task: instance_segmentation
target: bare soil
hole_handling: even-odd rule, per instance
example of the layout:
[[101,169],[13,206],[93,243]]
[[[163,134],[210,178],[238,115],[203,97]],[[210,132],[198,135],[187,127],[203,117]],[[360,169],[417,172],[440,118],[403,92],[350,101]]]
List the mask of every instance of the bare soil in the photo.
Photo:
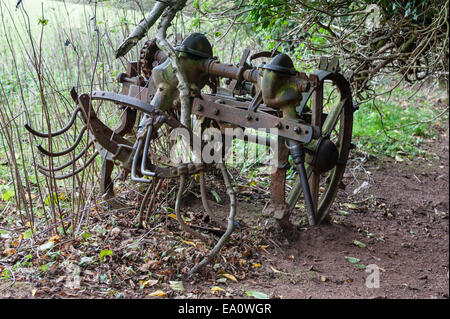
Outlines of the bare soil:
[[[183,274],[208,251],[206,246],[181,233],[174,219],[167,218],[162,222],[153,224],[142,230],[135,228],[133,220],[137,210],[94,210],[89,217],[91,223],[105,224],[106,234],[98,234],[97,240],[60,241],[60,258],[50,269],[35,276],[16,271],[14,285],[10,286],[11,280],[0,280],[0,297],[5,298],[251,298],[245,293],[251,289],[264,293],[270,298],[293,299],[316,298],[449,298],[449,239],[448,235],[449,189],[449,132],[446,128],[435,139],[426,141],[423,148],[430,152],[432,158],[402,159],[369,159],[356,151],[352,154],[344,180],[347,187],[339,192],[328,221],[317,227],[302,227],[296,240],[288,239],[280,233],[274,220],[260,213],[269,197],[265,189],[244,191],[239,198],[239,216],[241,225],[215,261],[192,279],[183,281],[184,291],[174,290],[173,281],[181,281]],[[81,282],[79,287],[68,287],[67,267],[71,264],[81,265]],[[195,221],[201,208],[199,199],[194,196],[185,201],[184,214]],[[374,269],[379,270],[379,288],[369,288],[365,282]],[[98,261],[99,250],[110,249],[114,254]],[[97,262],[83,264],[81,259],[90,256]],[[215,207],[226,212],[226,202]],[[161,296],[154,296],[157,290],[162,290]],[[226,198],[222,190],[219,195]]]

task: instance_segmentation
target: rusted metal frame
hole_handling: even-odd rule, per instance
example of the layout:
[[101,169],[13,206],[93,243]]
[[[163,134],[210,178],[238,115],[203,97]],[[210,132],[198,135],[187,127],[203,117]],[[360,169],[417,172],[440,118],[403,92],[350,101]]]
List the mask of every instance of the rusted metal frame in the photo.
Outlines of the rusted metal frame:
[[272,168],[274,170],[270,177],[270,204],[265,211],[273,215],[283,229],[288,229],[291,225],[290,220],[289,222],[290,211],[286,209],[285,189],[286,181],[286,173],[289,165],[288,161],[289,151],[285,145],[285,139],[282,137],[278,137],[277,144],[277,151],[278,161],[277,166]]
[[[96,116],[95,112],[91,111],[90,116],[91,132],[98,143],[111,154],[114,154],[114,158],[126,164],[132,157],[131,170],[131,179],[138,182],[149,182],[149,180],[137,177],[138,171],[138,163],[143,144],[142,138],[137,140],[134,146],[127,140],[116,134],[99,120]],[[92,100],[106,100],[140,110],[150,115],[164,115],[165,122],[172,127],[184,127],[179,121],[148,104],[140,100],[119,94],[104,92],[93,92],[96,93]],[[180,176],[178,168],[165,168],[156,166],[154,169],[155,176],[163,178],[175,178]],[[79,97],[83,110],[88,113],[90,100],[88,93]],[[209,165],[197,166],[189,166],[187,174],[194,174],[198,173],[200,169],[209,169]],[[191,140],[193,139],[191,133]],[[123,152],[118,150],[124,150]]]
[[[262,92],[263,91],[259,90],[258,91],[253,98],[248,107],[248,111],[251,112],[256,112],[258,108],[263,101]],[[249,116],[251,116],[250,113]]]
[[110,161],[105,155],[102,160],[101,171],[100,188],[100,192],[101,194],[105,194],[108,198],[110,198],[114,197],[114,183],[111,177],[112,172],[114,168],[114,163],[111,159]]
[[[239,68],[244,68],[246,61],[250,53],[250,51],[247,47],[244,51],[242,56],[238,65]],[[233,79],[229,85],[228,88],[232,93],[235,91],[238,81],[237,79]]]
[[92,100],[102,100],[109,101],[126,106],[131,106],[136,109],[144,113],[149,114],[153,113],[155,107],[151,105],[133,97],[126,95],[103,91],[93,91],[91,97]]
[[194,99],[193,104],[192,113],[201,116],[211,118],[217,121],[221,121],[237,125],[241,127],[247,127],[257,129],[264,128],[268,130],[271,128],[278,128],[278,135],[304,143],[309,143],[312,139],[314,134],[318,129],[306,124],[298,123],[296,120],[290,119],[279,118],[275,116],[258,112],[255,114],[254,118],[246,119],[247,111],[238,109],[229,105],[217,103],[214,101],[215,97],[203,95],[201,100],[199,97]]
[[227,64],[221,63],[217,60],[213,59],[205,59],[202,65],[202,69],[210,75],[233,79],[239,81],[243,81],[245,80],[257,84],[260,77],[260,73],[258,69],[254,68],[239,67],[231,64]]
[[[89,114],[89,128],[90,132],[94,137],[97,142],[107,151],[112,154],[116,154],[119,149],[118,145],[123,144],[123,145],[132,146],[130,142],[121,136],[117,134],[102,122],[99,120],[91,106],[91,98],[89,94],[83,94],[78,98],[80,107],[81,107],[87,119]],[[119,153],[117,159],[123,162],[127,161],[127,157],[125,153]]]

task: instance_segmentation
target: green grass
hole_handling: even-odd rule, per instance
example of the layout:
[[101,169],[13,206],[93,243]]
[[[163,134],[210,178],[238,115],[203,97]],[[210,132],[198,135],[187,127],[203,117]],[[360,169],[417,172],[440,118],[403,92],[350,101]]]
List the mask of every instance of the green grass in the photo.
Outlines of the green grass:
[[354,114],[353,140],[359,149],[377,157],[403,155],[412,158],[421,155],[428,155],[423,147],[425,140],[435,137],[441,122],[448,120],[448,112],[443,114],[441,118],[436,118],[444,109],[435,105],[436,95],[444,93],[439,91],[429,96],[424,92],[419,92],[411,98],[412,93],[404,88],[398,88],[393,91],[393,94],[387,102],[387,97],[382,97],[373,102],[362,104],[359,109]]

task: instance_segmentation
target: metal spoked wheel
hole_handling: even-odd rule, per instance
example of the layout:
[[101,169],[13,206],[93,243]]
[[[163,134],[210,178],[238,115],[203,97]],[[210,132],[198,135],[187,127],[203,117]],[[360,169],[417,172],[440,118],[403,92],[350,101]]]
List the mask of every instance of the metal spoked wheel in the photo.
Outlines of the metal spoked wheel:
[[[308,152],[306,159],[306,170],[308,177],[311,194],[315,209],[315,219],[317,224],[321,223],[327,215],[340,187],[349,154],[352,133],[353,119],[353,107],[350,86],[342,75],[320,70],[317,74],[319,80],[317,86],[309,92],[310,102],[311,112],[309,116],[311,125],[317,125],[321,127],[321,137],[305,147]],[[293,210],[302,194],[300,179],[297,175],[287,199],[288,209]],[[330,169],[321,167],[324,162],[331,162],[336,164]]]

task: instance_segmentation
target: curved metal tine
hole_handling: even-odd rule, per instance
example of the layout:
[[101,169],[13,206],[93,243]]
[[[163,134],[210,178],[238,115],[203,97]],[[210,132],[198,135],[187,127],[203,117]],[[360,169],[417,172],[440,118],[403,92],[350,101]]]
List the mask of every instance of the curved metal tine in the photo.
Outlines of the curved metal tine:
[[154,125],[149,125],[148,130],[147,128],[146,138],[145,140],[143,152],[141,164],[141,172],[143,175],[150,176],[154,176],[156,175],[155,172],[150,171],[146,170],[146,166],[148,149],[150,142],[153,126]]
[[140,151],[142,147],[142,139],[139,139],[139,141],[137,141],[137,145],[135,148],[135,152],[132,163],[131,174],[131,179],[134,181],[139,182],[150,183],[153,181],[148,179],[142,178],[140,178],[136,176],[137,164],[139,157]]
[[206,257],[189,270],[187,277],[188,278],[190,277],[205,265],[211,262],[221,249],[224,245],[230,236],[234,229],[235,223],[236,207],[237,203],[236,198],[236,194],[232,187],[229,174],[223,162],[218,164],[221,170],[230,200],[230,209],[227,221],[227,228],[225,232],[213,248]]
[[36,145],[40,152],[50,157],[56,157],[68,154],[69,153],[75,149],[77,147],[81,140],[85,131],[87,130],[87,126],[85,125],[84,125],[79,134],[76,140],[72,146],[62,151],[58,152],[50,152],[46,150],[39,144]]
[[54,167],[51,169],[42,165],[38,164],[37,165],[40,170],[49,171],[58,171],[63,169],[73,164],[84,155],[89,148],[91,146],[95,143],[92,141],[78,154],[71,160],[59,166],[55,167]]
[[80,107],[77,107],[72,114],[72,115],[69,121],[66,125],[66,126],[59,130],[54,132],[49,133],[45,133],[39,132],[30,127],[28,123],[23,126],[31,133],[36,136],[46,138],[54,137],[60,135],[65,132],[68,131],[75,121],[76,119],[77,113],[82,110],[81,109]]
[[68,174],[52,176],[47,172],[43,170],[39,169],[39,172],[48,177],[53,178],[57,180],[65,179],[73,176],[79,173],[83,170],[87,168],[93,161],[99,153],[100,152],[96,151],[91,158],[89,158],[87,162],[81,167]]
[[205,236],[198,232],[194,230],[188,225],[185,223],[181,215],[180,209],[182,197],[183,193],[184,193],[186,177],[185,174],[181,174],[180,177],[180,182],[176,198],[175,207],[175,212],[177,220],[179,223],[182,229],[190,234],[194,237],[197,238],[206,243],[211,243],[211,242],[210,238]]
[[221,220],[213,214],[208,203],[208,201],[206,195],[206,185],[205,174],[204,170],[199,171],[200,179],[200,184],[201,198],[203,206],[204,207],[207,214],[213,222],[215,222],[220,228],[224,229],[228,228],[227,227],[226,223]]

